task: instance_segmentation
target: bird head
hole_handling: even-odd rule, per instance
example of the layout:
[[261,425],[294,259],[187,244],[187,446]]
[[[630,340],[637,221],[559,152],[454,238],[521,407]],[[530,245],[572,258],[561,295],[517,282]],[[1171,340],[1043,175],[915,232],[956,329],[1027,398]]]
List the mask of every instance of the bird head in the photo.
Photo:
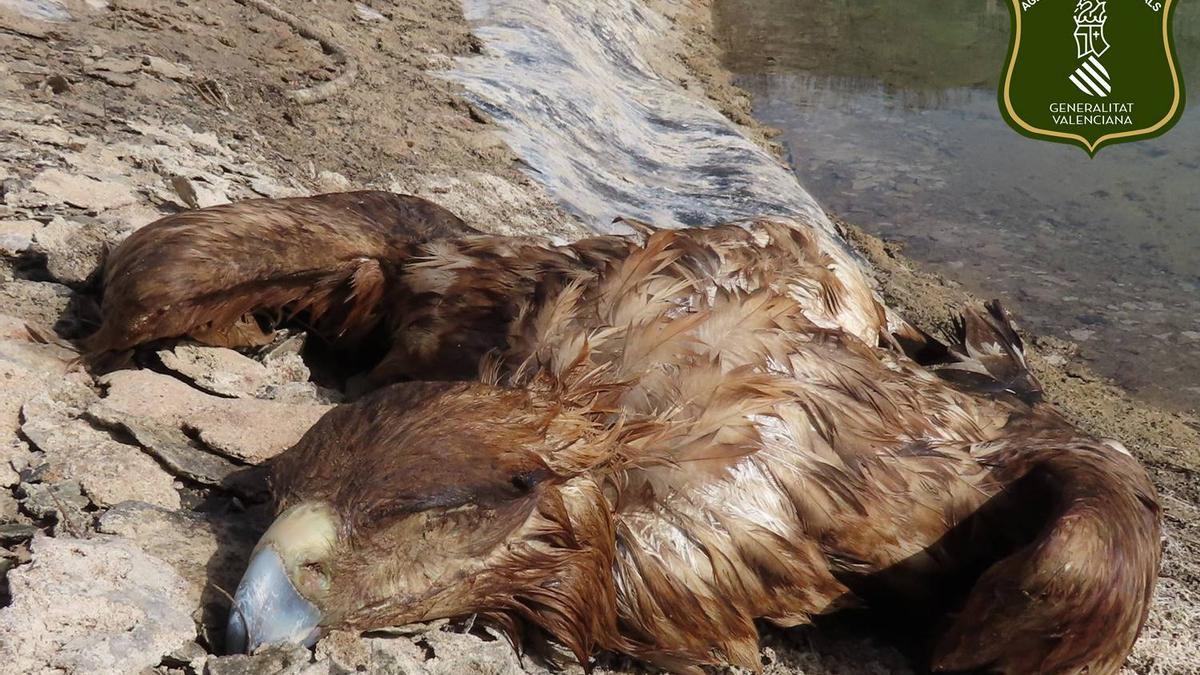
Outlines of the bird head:
[[366,630],[476,614],[493,619],[513,636],[532,621],[583,658],[615,631],[615,595],[612,585],[613,532],[607,500],[586,472],[565,475],[546,463],[554,449],[579,442],[588,428],[577,419],[563,422],[560,409],[526,392],[477,383],[404,383],[331,411],[295,446],[274,461],[271,477],[279,515],[256,546],[236,594],[226,634],[229,651],[252,651],[264,643],[312,643],[322,629],[342,628]]

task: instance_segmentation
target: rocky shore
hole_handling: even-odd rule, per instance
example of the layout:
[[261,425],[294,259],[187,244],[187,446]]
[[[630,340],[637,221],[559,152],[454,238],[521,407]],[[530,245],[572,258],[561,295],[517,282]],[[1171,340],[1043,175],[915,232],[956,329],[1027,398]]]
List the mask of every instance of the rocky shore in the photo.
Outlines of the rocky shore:
[[[495,631],[472,622],[439,624],[362,637],[334,632],[312,649],[273,649],[250,656],[220,656],[229,601],[253,543],[270,517],[258,466],[290,445],[343,395],[316,383],[302,357],[305,333],[280,334],[270,345],[245,353],[180,343],[138,353],[126,367],[99,375],[83,368],[71,341],[94,329],[98,310],[97,272],[107,252],[133,230],[171,212],[241,199],[369,187],[412,193],[436,201],[483,230],[509,234],[547,234],[567,240],[590,231],[583,202],[567,207],[523,153],[519,155],[456,68],[456,60],[497,53],[474,33],[457,0],[418,0],[402,3],[307,0],[286,5],[313,37],[246,2],[164,3],[145,0],[0,0],[0,520],[0,663],[13,672],[332,673],[336,672],[483,673],[543,672],[549,667],[536,657],[519,657]],[[1140,404],[1081,365],[1071,344],[1034,337],[1031,360],[1052,401],[1082,428],[1121,440],[1150,468],[1167,511],[1166,556],[1155,610],[1127,669],[1136,673],[1200,673],[1200,420]],[[635,4],[663,28],[655,41],[637,46],[646,67],[684,97],[720,113],[761,152],[774,153],[770,131],[753,122],[748,98],[731,84],[711,38],[708,0],[647,0]],[[906,657],[852,625],[839,623],[818,629],[764,630],[763,663],[767,673],[909,673]],[[835,227],[871,266],[887,302],[927,330],[942,330],[968,297],[950,280],[920,272],[893,246],[834,219]],[[598,672],[637,672],[637,666],[604,657]]]

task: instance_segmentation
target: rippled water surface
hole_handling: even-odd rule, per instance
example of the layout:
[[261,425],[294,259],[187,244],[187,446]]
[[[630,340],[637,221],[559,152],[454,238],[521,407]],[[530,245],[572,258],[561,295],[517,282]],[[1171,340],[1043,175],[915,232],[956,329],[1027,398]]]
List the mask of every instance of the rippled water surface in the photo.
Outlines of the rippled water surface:
[[[1090,161],[1080,148],[1025,139],[1004,124],[996,104],[996,85],[1007,50],[1009,15],[1001,0],[718,0],[714,10],[718,34],[739,84],[754,95],[756,117],[779,130],[800,180],[826,208],[880,236],[905,242],[908,255],[961,282],[981,296],[1003,298],[1032,330],[1074,340],[1095,367],[1145,398],[1180,408],[1200,408],[1200,105],[1194,101],[1175,128],[1160,139],[1107,147]],[[1176,9],[1175,34],[1185,80],[1200,71],[1200,4],[1185,1]]]

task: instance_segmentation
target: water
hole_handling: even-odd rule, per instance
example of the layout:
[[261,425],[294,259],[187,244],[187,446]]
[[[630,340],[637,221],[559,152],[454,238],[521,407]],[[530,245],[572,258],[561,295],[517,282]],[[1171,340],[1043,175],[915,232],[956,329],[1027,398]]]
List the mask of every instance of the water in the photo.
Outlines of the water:
[[[1094,160],[1076,147],[1025,139],[1002,121],[996,103],[997,82],[1008,47],[1009,9],[1000,0],[719,0],[714,8],[717,33],[738,83],[754,95],[756,118],[780,130],[794,168],[803,183],[825,207],[877,235],[905,242],[907,255],[960,282],[982,297],[1001,297],[1033,331],[1076,341],[1095,368],[1144,398],[1184,410],[1200,407],[1200,105],[1194,101],[1174,129],[1158,139],[1104,148]],[[1175,35],[1184,77],[1200,72],[1200,4],[1185,1],[1175,9]]]

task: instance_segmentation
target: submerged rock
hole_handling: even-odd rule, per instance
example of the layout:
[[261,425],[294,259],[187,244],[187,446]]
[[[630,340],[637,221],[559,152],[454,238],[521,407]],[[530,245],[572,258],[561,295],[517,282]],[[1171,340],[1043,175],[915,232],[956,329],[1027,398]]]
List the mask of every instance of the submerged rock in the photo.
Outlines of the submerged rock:
[[148,555],[129,542],[119,538],[72,539],[37,536],[32,543],[32,562],[7,573],[13,604],[0,610],[0,661],[7,672],[135,672],[157,665],[164,656],[196,637],[196,630],[190,614],[186,583],[167,563]]

